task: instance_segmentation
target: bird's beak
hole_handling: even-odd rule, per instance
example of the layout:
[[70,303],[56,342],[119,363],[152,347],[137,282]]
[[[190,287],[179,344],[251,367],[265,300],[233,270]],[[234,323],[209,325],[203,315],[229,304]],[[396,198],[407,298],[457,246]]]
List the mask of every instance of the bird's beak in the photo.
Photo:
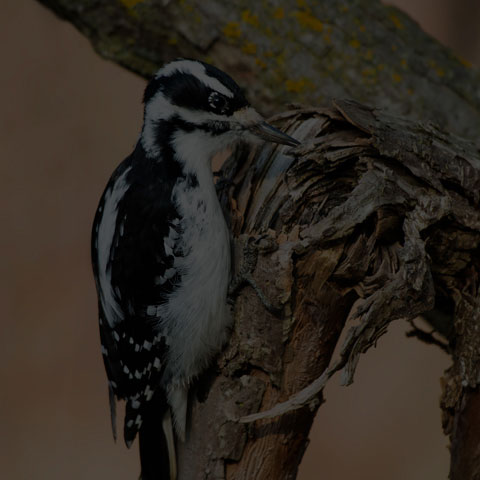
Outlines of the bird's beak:
[[286,134],[264,121],[263,121],[254,125],[249,128],[250,132],[256,136],[264,140],[272,142],[291,146],[295,146],[300,145],[300,142]]
[[234,113],[234,119],[240,125],[242,129],[246,130],[255,136],[264,140],[276,143],[292,146],[296,146],[301,143],[269,124],[268,124],[256,110],[251,107],[246,107]]

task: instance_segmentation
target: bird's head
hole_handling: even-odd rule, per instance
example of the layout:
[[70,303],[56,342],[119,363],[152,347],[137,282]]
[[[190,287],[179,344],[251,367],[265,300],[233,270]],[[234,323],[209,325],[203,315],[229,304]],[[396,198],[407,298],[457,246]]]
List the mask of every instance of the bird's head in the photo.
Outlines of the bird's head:
[[165,148],[170,148],[182,156],[211,156],[238,141],[245,141],[252,143],[262,140],[293,146],[298,145],[299,142],[265,122],[262,116],[251,107],[245,98],[242,91],[232,78],[220,70],[208,64],[194,60],[180,59],[167,64],[157,72],[146,88],[144,98],[145,107],[144,122],[141,140],[146,152],[149,156],[156,157]]

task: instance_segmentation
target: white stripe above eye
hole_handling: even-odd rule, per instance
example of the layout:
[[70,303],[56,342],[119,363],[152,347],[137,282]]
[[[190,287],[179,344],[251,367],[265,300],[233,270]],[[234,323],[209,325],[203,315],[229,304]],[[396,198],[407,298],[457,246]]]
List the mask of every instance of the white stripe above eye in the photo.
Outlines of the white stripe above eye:
[[230,90],[217,79],[208,75],[204,65],[194,60],[180,60],[169,63],[157,72],[156,77],[157,78],[164,76],[169,76],[177,72],[189,73],[197,78],[207,86],[220,93],[231,98],[235,95]]

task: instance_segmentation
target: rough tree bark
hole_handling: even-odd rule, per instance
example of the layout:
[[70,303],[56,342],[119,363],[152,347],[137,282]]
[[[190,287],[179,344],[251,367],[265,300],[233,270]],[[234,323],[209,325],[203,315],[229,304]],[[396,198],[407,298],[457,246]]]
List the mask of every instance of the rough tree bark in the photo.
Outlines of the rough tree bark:
[[[451,479],[480,479],[479,372],[480,158],[478,146],[453,134],[475,139],[480,129],[479,71],[467,66],[417,28],[406,16],[373,0],[353,0],[349,2],[278,1],[252,2],[129,0],[99,2],[91,0],[40,0],[87,35],[99,53],[147,77],[164,61],[181,55],[209,60],[248,86],[252,102],[270,113],[288,98],[305,103],[330,105],[324,108],[297,107],[275,118],[276,123],[304,143],[294,150],[267,146],[257,153],[238,151],[223,169],[233,184],[222,196],[235,238],[236,265],[246,265],[268,299],[278,307],[280,313],[269,313],[250,286],[242,290],[234,302],[235,326],[228,346],[219,359],[217,371],[210,373],[210,388],[199,393],[192,414],[192,430],[188,442],[180,446],[180,479],[293,479],[307,443],[309,429],[321,399],[321,390],[332,373],[342,368],[344,384],[351,383],[358,360],[395,319],[427,315],[443,338],[412,327],[412,334],[437,344],[451,353],[452,367],[445,373],[442,403],[444,428],[452,443]],[[343,99],[331,103],[329,98],[352,98],[388,110],[390,114]],[[344,328],[347,334],[337,359],[331,356]]]
[[248,89],[249,99],[266,114],[273,114],[293,99],[299,103],[321,105],[333,98],[347,98],[387,108],[392,112],[410,116],[423,121],[432,120],[455,133],[476,138],[480,125],[480,73],[420,30],[415,22],[399,10],[381,4],[379,0],[348,0],[330,1],[308,0],[237,0],[226,2],[222,0],[76,0],[38,0],[63,18],[70,21],[89,38],[98,53],[145,77],[149,76],[163,63],[179,56],[204,59],[227,71]]

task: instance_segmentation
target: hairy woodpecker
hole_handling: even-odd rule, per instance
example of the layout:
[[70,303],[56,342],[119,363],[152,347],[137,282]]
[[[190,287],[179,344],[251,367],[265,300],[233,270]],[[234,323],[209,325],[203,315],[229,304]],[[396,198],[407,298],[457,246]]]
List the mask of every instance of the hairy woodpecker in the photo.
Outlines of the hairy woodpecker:
[[211,156],[240,140],[252,142],[259,138],[292,146],[299,142],[267,124],[248,103],[237,84],[227,74],[201,61],[180,59],[164,65],[148,84],[144,96],[144,124],[134,151],[117,167],[106,186],[95,216],[92,238],[92,258],[99,303],[99,317],[102,352],[108,378],[112,425],[115,437],[115,409],[117,399],[125,399],[124,439],[129,448],[139,431],[142,480],[176,478],[175,435],[183,441],[185,437],[189,387],[224,344],[231,319],[227,301],[230,266],[229,232],[218,201],[211,168]]

